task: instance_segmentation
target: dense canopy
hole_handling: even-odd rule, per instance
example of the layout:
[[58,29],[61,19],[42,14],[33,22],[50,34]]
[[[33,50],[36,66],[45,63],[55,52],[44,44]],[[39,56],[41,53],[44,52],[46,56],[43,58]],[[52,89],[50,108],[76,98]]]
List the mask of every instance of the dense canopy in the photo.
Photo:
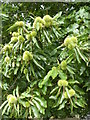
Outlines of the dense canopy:
[[61,2],[57,3],[34,3],[36,2],[28,3],[5,3],[3,2],[1,6],[2,10],[2,44],[0,44],[1,53],[0,51],[1,56],[0,63],[1,63],[0,72],[2,76],[2,82],[1,86],[2,92],[2,99],[3,103],[0,107],[2,110],[2,117],[5,118],[47,118],[45,119],[54,118],[77,117],[77,116],[82,117],[86,115],[90,109],[89,105],[90,85],[89,77],[90,57],[90,51],[89,42],[90,38],[89,29],[89,3],[67,3]]

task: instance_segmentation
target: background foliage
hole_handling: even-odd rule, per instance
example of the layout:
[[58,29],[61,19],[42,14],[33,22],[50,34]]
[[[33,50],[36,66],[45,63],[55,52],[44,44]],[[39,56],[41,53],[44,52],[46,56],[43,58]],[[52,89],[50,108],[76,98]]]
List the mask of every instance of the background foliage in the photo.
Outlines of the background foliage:
[[[3,3],[1,7],[2,9],[2,42],[1,49],[3,49],[4,45],[10,42],[12,35],[11,36],[12,31],[16,31],[18,30],[9,29],[15,22],[20,21],[24,21],[26,25],[25,28],[29,31],[31,31],[34,20],[38,15],[42,17],[48,14],[52,17],[56,17],[55,20],[56,20],[55,25],[50,27],[43,30],[37,31],[37,35],[33,41],[39,41],[37,42],[32,42],[28,43],[28,41],[20,46],[20,45],[14,47],[11,54],[10,51],[3,53],[1,61],[2,65],[1,71],[2,75],[2,83],[3,101],[7,100],[7,95],[11,94],[15,95],[18,99],[19,103],[14,106],[9,107],[6,105],[8,109],[3,116],[4,117],[27,117],[34,117],[55,118],[72,117],[79,114],[81,116],[85,115],[89,110],[89,103],[90,103],[88,99],[90,87],[89,66],[89,60],[90,62],[89,53],[89,42],[90,38],[89,31],[89,4],[87,3],[30,3]],[[76,91],[76,98],[73,97],[71,101],[63,99],[63,90],[61,87],[61,95],[59,92],[59,88],[57,84],[59,79],[63,79],[68,81],[69,87],[65,87],[66,92],[68,93],[69,88],[72,88]],[[67,36],[73,36],[77,37],[78,42],[76,48],[70,50],[66,47],[62,45],[64,41]],[[27,50],[31,51],[33,54],[33,60],[28,64],[24,62],[22,65],[22,60],[23,52]],[[67,64],[66,71],[60,68],[62,60],[67,60]],[[5,57],[9,55],[10,56],[11,62],[9,67],[5,62]],[[21,34],[22,34],[25,38],[26,34],[24,30]],[[24,68],[28,68],[28,72],[24,73]],[[14,114],[10,112],[15,110]],[[11,66],[15,63],[15,67]],[[19,47],[21,49],[19,52]],[[71,104],[73,100],[73,105]],[[5,106],[3,112],[4,114]],[[15,109],[17,107],[18,111]],[[30,78],[30,83],[29,81]],[[76,100],[77,97],[77,102]],[[30,104],[29,102],[30,99]]]

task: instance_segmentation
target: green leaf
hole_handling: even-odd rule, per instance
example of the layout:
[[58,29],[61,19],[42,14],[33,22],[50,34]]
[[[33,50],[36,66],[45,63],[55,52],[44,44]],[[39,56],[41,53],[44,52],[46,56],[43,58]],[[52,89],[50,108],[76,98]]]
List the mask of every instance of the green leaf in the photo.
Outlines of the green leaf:
[[79,94],[75,93],[76,98],[80,98],[81,96]]
[[49,79],[49,78],[52,74],[52,70],[50,70],[44,78],[41,84],[42,85],[44,85]]
[[27,72],[26,76],[26,80],[27,79],[29,83],[30,81],[29,76]]
[[71,24],[67,29],[68,32],[74,32],[74,31],[79,29],[76,29],[80,26],[76,23],[73,24]]
[[90,91],[90,86],[88,86],[86,91]]
[[17,104],[17,109],[18,115],[19,117],[19,104]]
[[12,26],[7,29],[8,32],[9,30],[9,32],[16,29],[17,27],[14,23]]
[[47,91],[47,86],[43,86],[42,91],[45,96]]
[[77,105],[80,107],[86,108],[84,107],[86,106],[82,103],[80,103],[82,102],[78,100],[74,103]]
[[20,99],[32,97],[32,95],[27,93],[28,92],[25,92],[21,94]]
[[13,91],[13,95],[15,96],[15,88]]
[[54,27],[52,29],[57,38],[59,38],[60,35],[59,34]]
[[68,58],[67,57],[66,61],[68,65],[73,59],[73,54],[74,53],[70,54]]
[[90,88],[90,81],[86,81],[86,82],[83,87],[85,87],[89,86]]
[[43,87],[42,80],[40,80],[40,82],[38,84],[39,88],[42,88]]
[[37,22],[36,27],[37,31],[39,31],[40,27],[39,22]]
[[62,92],[61,95],[58,99],[54,106],[54,108],[58,106],[63,102],[64,98],[64,94]]
[[18,70],[18,67],[16,67],[14,71],[14,75],[16,75]]
[[70,99],[70,96],[67,86],[65,89],[68,96]]
[[52,70],[50,70],[44,78],[45,82],[48,78],[49,80],[49,78],[52,74]]
[[51,80],[49,78],[48,82],[45,83],[45,86],[52,86]]
[[64,108],[67,101],[66,100],[64,101],[63,102],[59,107],[58,110],[60,110]]
[[10,108],[10,105],[7,109],[7,114],[9,114],[11,106]]
[[20,63],[18,62],[16,62],[16,66],[19,67],[20,65]]
[[38,96],[40,96],[40,92],[38,91],[33,91],[33,93],[34,93]]
[[45,30],[43,30],[45,36],[48,42],[48,43],[52,43],[51,42]]
[[64,94],[62,92],[62,95],[60,99],[60,105],[63,101],[64,99]]
[[[2,80],[0,80],[0,87],[2,90]],[[7,85],[6,84],[6,86],[7,86]]]
[[30,104],[34,106],[34,103],[31,101],[29,101]]
[[39,55],[40,59],[42,59],[44,61],[48,60],[42,55]]
[[17,111],[16,104],[14,104],[15,113]]
[[71,79],[67,81],[69,82],[67,83],[74,84],[78,84],[80,83],[76,80]]
[[33,113],[36,118],[40,118],[40,115],[38,110],[35,106],[31,106],[31,107],[33,111]]
[[[60,102],[61,98],[60,96],[57,100],[57,102],[54,103],[53,108],[54,108],[60,105]],[[55,101],[56,101],[56,100],[55,100]]]
[[80,60],[77,50],[74,48],[74,49],[76,56],[78,63],[81,63]]
[[71,98],[70,100],[70,105],[71,113],[73,113],[73,103]]
[[53,89],[52,90],[50,93],[51,94],[57,90],[59,88],[57,87],[56,87]]
[[20,51],[22,51],[23,47],[23,46],[22,42],[20,46]]
[[44,79],[41,84],[42,85],[43,85],[48,81],[50,76],[52,76],[53,79],[55,79],[55,78],[58,74],[58,69],[55,67],[53,67],[52,70],[50,70],[44,78]]
[[81,103],[83,103],[84,105],[88,105],[87,104],[84,97],[81,97],[80,99]]
[[56,54],[57,53],[57,49],[54,49],[50,54],[50,56],[52,56]]
[[78,93],[84,95],[86,93],[82,90],[84,89],[82,89],[76,85],[74,85],[73,88],[78,92],[80,92]]
[[24,63],[21,67],[21,72],[22,74],[24,67]]
[[26,103],[25,105],[26,102],[20,99],[19,98],[19,103],[23,105],[23,107],[27,108],[26,107]]
[[69,66],[67,66],[67,70],[72,74],[75,74],[71,67]]
[[58,74],[58,69],[55,67],[53,67],[52,70],[52,74],[51,75],[54,80],[57,76]]
[[57,18],[61,17],[62,11],[60,11],[60,12],[56,14],[53,18],[54,19],[59,19]]
[[75,105],[75,103],[76,99],[74,97],[73,99],[73,107],[77,108],[79,107]]
[[46,70],[34,59],[33,58],[33,62],[39,67],[43,70]]
[[8,69],[8,65],[6,65],[5,77],[6,76],[7,78]]
[[40,103],[39,103],[35,100],[33,98],[32,102],[36,105],[36,107],[39,109],[40,113],[44,114],[44,108],[41,107]]
[[32,63],[30,63],[31,70],[33,74],[34,77],[35,75],[34,69]]
[[51,99],[56,100],[57,98],[57,97],[52,95],[52,96],[49,97],[49,99]]
[[17,97],[19,97],[19,93],[18,90],[19,92],[18,87],[17,85],[16,92]]
[[87,67],[82,65],[80,69],[80,75],[81,75],[85,72],[86,68]]
[[59,76],[62,80],[66,80],[67,79],[67,75],[61,70],[59,72]]
[[0,17],[9,17],[7,14],[1,13],[0,12]]
[[32,37],[33,43],[38,47],[36,48],[40,48],[37,41],[35,37]]
[[34,81],[30,83],[30,87],[34,87],[35,84],[36,86],[37,82],[38,81]]
[[34,97],[34,99],[40,102],[41,106],[47,108],[47,101],[46,103],[45,99],[38,97]]
[[17,61],[21,61],[21,56],[19,55],[17,59]]
[[8,106],[9,108],[9,104],[7,103],[3,109],[2,114],[3,115],[7,109]]
[[76,48],[81,58],[86,62],[88,62],[88,58],[85,58],[87,57],[83,54],[81,52],[77,46]]
[[6,100],[0,107],[1,110],[8,101]]

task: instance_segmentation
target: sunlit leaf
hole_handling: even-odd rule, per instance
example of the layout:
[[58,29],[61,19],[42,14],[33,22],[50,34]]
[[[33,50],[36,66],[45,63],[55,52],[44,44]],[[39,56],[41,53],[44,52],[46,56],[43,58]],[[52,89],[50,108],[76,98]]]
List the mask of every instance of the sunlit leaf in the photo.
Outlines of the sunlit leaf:
[[63,102],[59,107],[58,110],[60,110],[64,108],[67,101],[66,100],[64,101]]
[[37,118],[40,118],[40,115],[38,109],[36,107],[32,106],[31,108],[32,108],[34,116]]

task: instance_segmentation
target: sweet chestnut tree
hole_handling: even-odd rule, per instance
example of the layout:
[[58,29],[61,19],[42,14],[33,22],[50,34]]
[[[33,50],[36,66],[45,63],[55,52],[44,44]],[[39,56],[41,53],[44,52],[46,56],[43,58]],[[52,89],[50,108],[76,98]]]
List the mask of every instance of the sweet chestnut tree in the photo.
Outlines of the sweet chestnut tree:
[[[68,16],[64,16],[61,11],[54,16],[46,15],[42,17],[38,16],[32,21],[30,23],[26,23],[23,21],[18,21],[12,26],[8,30],[10,33],[11,38],[10,42],[4,45],[1,44],[1,56],[2,54],[1,61],[2,65],[0,69],[0,73],[2,74],[2,84],[1,86],[2,90],[3,102],[0,108],[2,111],[2,117],[11,118],[60,118],[68,116],[72,117],[79,114],[84,113],[84,112],[88,105],[87,102],[88,100],[87,95],[90,88],[88,85],[90,85],[88,76],[89,74],[89,60],[90,62],[89,53],[89,45],[88,41],[90,37],[89,36],[88,28],[87,23],[88,20],[86,15],[87,11],[82,7],[77,13],[73,12],[74,17],[73,21],[67,22],[71,19],[70,14]],[[83,18],[82,20],[81,11],[83,12]]]

